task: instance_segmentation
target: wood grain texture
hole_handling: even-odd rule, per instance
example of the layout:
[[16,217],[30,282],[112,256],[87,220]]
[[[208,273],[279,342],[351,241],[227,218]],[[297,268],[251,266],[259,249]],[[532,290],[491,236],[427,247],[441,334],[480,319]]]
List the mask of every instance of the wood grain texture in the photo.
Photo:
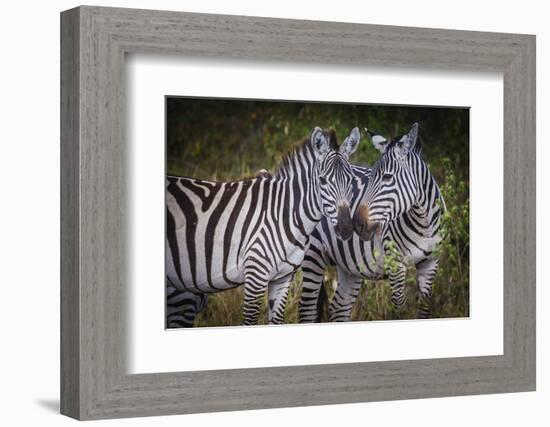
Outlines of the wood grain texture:
[[[82,7],[62,13],[62,107],[62,178],[62,360],[61,395],[62,413],[78,419],[92,419],[251,409],[535,390],[535,36],[368,25],[108,8]],[[125,303],[126,287],[129,276],[126,253],[128,241],[125,190],[128,177],[126,163],[124,58],[126,53],[174,54],[189,57],[235,58],[244,60],[291,61],[295,64],[356,67],[367,65],[447,69],[502,71],[504,78],[504,195],[504,355],[497,356],[191,372],[127,375],[125,367],[126,348]]]
[[61,412],[76,418],[80,413],[80,372],[79,341],[80,337],[79,326],[80,322],[79,255],[79,148],[79,101],[80,89],[78,76],[80,67],[79,58],[79,10],[71,10],[64,14],[61,21],[61,113],[61,140],[60,161],[62,166],[61,177],[61,247],[61,357]]

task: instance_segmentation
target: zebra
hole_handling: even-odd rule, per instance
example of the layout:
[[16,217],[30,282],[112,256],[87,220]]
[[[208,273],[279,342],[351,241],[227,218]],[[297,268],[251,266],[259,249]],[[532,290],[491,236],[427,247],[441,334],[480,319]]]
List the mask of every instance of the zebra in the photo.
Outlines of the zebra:
[[167,209],[166,232],[167,328],[192,326],[196,315],[206,303],[206,294],[221,291],[244,284],[243,325],[257,324],[263,294],[268,291],[268,320],[270,324],[282,323],[289,286],[302,262],[311,232],[324,216],[341,239],[349,239],[353,233],[352,213],[350,206],[354,178],[348,158],[356,150],[360,140],[359,128],[353,129],[339,148],[335,131],[316,127],[308,138],[284,158],[274,175],[266,174],[231,182],[212,182],[193,178],[172,176],[167,176],[166,199]]
[[[339,239],[323,219],[312,234],[302,267],[303,277],[303,288],[299,308],[299,318],[302,323],[319,321],[320,292],[324,292],[323,281],[326,268],[330,265],[336,266],[338,283],[335,294],[329,306],[329,321],[348,321],[364,279],[388,279],[392,290],[392,303],[398,309],[404,305],[406,299],[405,288],[406,265],[411,262],[416,266],[417,284],[417,318],[431,318],[431,302],[432,284],[438,268],[438,259],[433,253],[441,238],[439,232],[440,220],[445,205],[437,184],[421,154],[421,144],[418,138],[418,124],[414,123],[408,133],[392,140],[365,129],[381,156],[372,168],[352,166],[360,185],[356,187],[354,196],[357,206],[354,216],[354,226],[356,233],[347,243]],[[392,245],[397,251],[397,265],[386,274],[384,267],[384,259]]]

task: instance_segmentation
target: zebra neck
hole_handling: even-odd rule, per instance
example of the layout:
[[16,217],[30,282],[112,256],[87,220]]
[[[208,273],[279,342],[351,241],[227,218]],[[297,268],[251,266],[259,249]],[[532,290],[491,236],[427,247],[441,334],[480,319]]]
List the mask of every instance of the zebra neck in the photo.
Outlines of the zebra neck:
[[314,183],[318,181],[315,168],[316,160],[311,150],[307,146],[303,146],[294,152],[286,156],[281,166],[275,174],[275,179],[284,190],[287,196],[279,200],[281,207],[291,218],[290,224],[292,224],[295,231],[302,235],[305,242],[322,218],[321,207],[318,190]]
[[423,234],[430,237],[439,230],[439,222],[441,215],[441,198],[440,191],[434,178],[425,165],[424,174],[419,174],[419,176],[424,176],[424,180],[420,180],[421,184],[420,186],[421,190],[417,198],[417,202],[407,214],[419,225]]

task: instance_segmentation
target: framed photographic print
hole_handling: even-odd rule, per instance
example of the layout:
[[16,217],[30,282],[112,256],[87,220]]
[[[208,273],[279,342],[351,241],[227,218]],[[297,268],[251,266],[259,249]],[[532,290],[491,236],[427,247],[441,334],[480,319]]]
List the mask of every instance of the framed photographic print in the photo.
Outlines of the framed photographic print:
[[98,419],[535,390],[535,36],[79,6],[61,14],[61,154],[62,166],[61,413],[79,419]]

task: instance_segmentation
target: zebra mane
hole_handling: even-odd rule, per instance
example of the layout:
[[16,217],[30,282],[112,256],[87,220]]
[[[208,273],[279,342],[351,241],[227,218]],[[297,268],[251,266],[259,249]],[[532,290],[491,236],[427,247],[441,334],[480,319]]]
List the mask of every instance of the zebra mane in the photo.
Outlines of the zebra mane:
[[422,138],[420,134],[418,134],[417,139],[413,148],[412,152],[413,152],[421,156],[422,152],[423,139]]
[[[283,173],[291,171],[292,167],[293,160],[302,153],[307,152],[312,152],[313,150],[310,141],[310,137],[306,137],[299,141],[298,141],[290,151],[284,155],[282,160],[275,173],[275,176],[279,176]],[[323,129],[323,134],[329,137],[329,141],[331,149],[336,150],[339,148],[336,133],[334,129],[330,128],[331,129]]]

